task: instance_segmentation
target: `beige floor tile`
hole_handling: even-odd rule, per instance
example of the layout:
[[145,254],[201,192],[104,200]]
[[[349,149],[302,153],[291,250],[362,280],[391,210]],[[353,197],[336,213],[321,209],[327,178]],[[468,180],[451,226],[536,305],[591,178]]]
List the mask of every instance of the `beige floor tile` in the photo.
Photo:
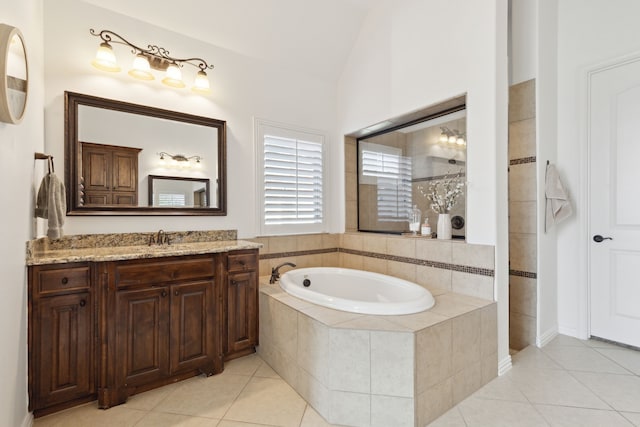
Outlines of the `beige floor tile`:
[[279,427],[277,426],[273,426],[266,424],[258,424],[241,422],[229,420],[221,420],[217,427]]
[[444,414],[433,422],[429,424],[429,427],[468,427],[464,420],[459,410],[458,405]]
[[587,340],[582,340],[564,335],[558,335],[550,342],[544,347],[546,349],[558,347],[576,346],[579,347],[586,346]]
[[636,375],[640,375],[640,351],[630,350],[631,349],[611,348],[596,348],[597,352],[610,359]]
[[254,375],[256,377],[273,378],[278,379],[282,378],[273,370],[274,369],[265,362],[258,368]]
[[306,407],[306,402],[283,380],[254,377],[230,407],[223,419],[229,420],[272,425],[298,427],[300,423]]
[[218,426],[219,421],[218,419],[195,417],[184,415],[170,414],[166,413],[150,412],[142,418],[139,423],[136,424],[136,427],[214,427]]
[[468,427],[485,427],[489,426],[494,427],[539,427],[548,425],[544,420],[532,406],[526,403],[479,399],[471,397],[460,404],[459,409]]
[[631,372],[609,359],[605,357],[597,351],[586,346],[580,347],[561,347],[543,348],[543,351],[553,360],[565,369],[572,371],[596,372],[620,374],[630,374]]
[[592,339],[594,338],[584,341],[584,344],[592,348],[598,348],[621,349],[626,348],[621,345],[619,345],[612,343],[607,342],[597,339]]
[[535,371],[513,370],[507,374],[513,381],[516,386],[532,404],[549,404],[599,409],[610,409],[610,406],[592,392],[566,371],[558,370],[545,370]]
[[519,390],[513,382],[508,376],[502,376],[494,379],[472,395],[472,397],[481,399],[504,400],[517,402],[528,403],[527,399],[525,397]]
[[640,413],[621,412],[621,414],[635,426],[640,426]]
[[97,408],[97,402],[92,403],[34,420],[34,427],[85,427],[89,426],[94,427],[124,427],[133,426],[144,417],[148,413],[146,411],[128,408],[121,405],[113,407],[107,410],[102,410]]
[[513,355],[512,359],[513,369],[516,370],[529,370],[552,369],[559,370],[563,368],[550,358],[541,350],[533,346],[529,346]]
[[614,411],[610,411],[580,408],[574,408],[561,406],[541,405],[535,405],[535,407],[552,427],[625,427],[630,427],[633,425],[618,413]]
[[600,373],[575,372],[571,373],[583,384],[584,384],[612,407],[619,411],[640,412],[640,377],[628,375],[620,375]]
[[[131,409],[147,410],[151,410],[154,408],[172,392],[178,388],[184,383],[179,382],[177,383],[171,384],[129,397],[124,406]],[[196,379],[184,380],[187,381],[192,381]]]
[[156,407],[155,412],[161,412],[221,419],[237,397],[252,377],[224,373],[204,379],[199,378],[199,381],[190,381],[174,391]]
[[253,354],[246,356],[226,362],[224,368],[224,372],[230,374],[251,376],[254,375],[258,368],[264,363],[260,357],[256,354]]
[[330,427],[334,425],[330,424],[323,418],[309,405],[307,405],[300,427]]

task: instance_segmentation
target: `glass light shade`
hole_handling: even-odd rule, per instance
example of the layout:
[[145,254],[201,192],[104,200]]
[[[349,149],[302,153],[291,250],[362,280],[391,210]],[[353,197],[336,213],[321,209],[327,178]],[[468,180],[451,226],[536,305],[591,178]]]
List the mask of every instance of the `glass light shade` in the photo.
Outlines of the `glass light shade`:
[[456,143],[457,141],[457,137],[455,135],[451,135],[450,137],[449,135],[448,142],[451,143]]
[[457,144],[460,145],[464,145],[465,143],[465,141],[463,137],[461,136],[460,135],[457,139]]
[[122,68],[118,66],[115,55],[111,46],[107,42],[101,43],[94,59],[91,63],[94,67],[103,71],[114,72],[119,72]]
[[151,72],[150,64],[147,58],[143,54],[139,54],[135,56],[132,67],[132,69],[127,73],[131,76],[137,79],[144,80],[152,80],[155,78]]
[[439,140],[440,142],[444,143],[448,142],[448,137],[445,132],[441,133]]
[[193,87],[192,86],[192,91],[198,93],[210,93],[210,84],[206,72],[200,69],[196,75]]
[[166,71],[166,75],[162,82],[164,84],[171,87],[178,88],[183,88],[186,86],[182,80],[182,76],[181,71],[177,64],[174,63],[169,65]]

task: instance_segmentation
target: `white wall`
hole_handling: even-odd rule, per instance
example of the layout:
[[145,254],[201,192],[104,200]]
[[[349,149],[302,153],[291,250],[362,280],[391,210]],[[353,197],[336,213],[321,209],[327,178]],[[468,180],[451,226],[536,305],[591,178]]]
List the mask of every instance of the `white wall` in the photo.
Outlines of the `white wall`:
[[542,346],[555,336],[558,330],[558,317],[557,294],[558,289],[557,272],[557,246],[556,227],[545,233],[545,187],[546,161],[555,164],[561,172],[565,166],[557,161],[557,18],[558,0],[537,1],[536,20],[536,81],[536,145],[538,194],[537,213],[537,299],[538,303],[537,316],[537,345]]
[[558,299],[560,332],[584,338],[588,336],[587,319],[586,250],[589,240],[586,219],[587,212],[586,175],[586,123],[585,114],[587,84],[586,79],[587,70],[607,61],[633,53],[640,53],[640,26],[636,23],[640,12],[640,3],[636,0],[605,0],[589,1],[587,5],[583,0],[559,0],[558,19],[558,119],[558,163],[563,169],[565,180],[576,208],[576,215],[558,227]]
[[538,51],[539,23],[538,10],[540,6],[538,0],[509,0],[510,10],[510,30],[509,51],[510,85],[514,85],[537,77],[538,61]]
[[[253,116],[326,132],[330,156],[337,156],[334,152],[341,149],[335,139],[335,84],[273,66],[145,23],[77,0],[58,0],[45,3],[45,57],[46,73],[45,118],[46,150],[63,160],[63,94],[66,90],[226,120],[227,124],[228,206],[227,217],[66,217],[65,234],[152,231],[162,228],[166,230],[237,229],[240,237],[254,237],[257,233],[255,215],[255,165],[253,131]],[[90,65],[100,40],[89,34],[89,28],[113,30],[137,45],[157,44],[170,50],[177,57],[200,56],[214,64],[216,68],[209,73],[213,93],[208,98],[193,94],[187,89],[179,90],[167,88],[158,82],[139,82],[126,74],[132,58],[125,47],[113,45],[124,71],[117,74],[100,72]],[[334,224],[339,211],[329,208],[329,223]],[[337,167],[328,174],[337,175]]]
[[508,251],[507,216],[507,0],[464,1],[410,0],[399,2],[385,0],[367,17],[339,84],[338,99],[340,134],[344,135],[368,126],[465,93],[467,97],[468,180],[467,241],[471,243],[496,245],[496,294],[499,300],[500,343],[499,358],[508,357]]
[[0,269],[3,279],[0,289],[0,341],[3,347],[0,374],[2,381],[0,388],[0,426],[27,426],[31,422],[27,409],[27,314],[25,252],[25,242],[31,238],[35,225],[33,221],[34,193],[34,177],[41,178],[45,162],[34,160],[34,152],[43,150],[43,106],[42,19],[42,0],[0,0],[1,22],[19,28],[25,39],[29,71],[29,96],[23,121],[17,125],[0,123],[0,181],[4,183],[3,188],[4,203],[0,231]]

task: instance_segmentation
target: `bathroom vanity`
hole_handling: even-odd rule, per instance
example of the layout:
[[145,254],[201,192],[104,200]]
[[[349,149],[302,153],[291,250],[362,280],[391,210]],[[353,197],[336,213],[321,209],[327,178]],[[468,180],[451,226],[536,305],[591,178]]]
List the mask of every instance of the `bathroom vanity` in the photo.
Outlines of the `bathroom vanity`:
[[154,246],[141,245],[44,251],[28,258],[29,302],[29,408],[38,416],[97,399],[99,407],[105,409],[125,402],[130,395],[200,374],[213,375],[223,371],[224,361],[254,352],[258,339],[258,244],[239,241],[213,241]]

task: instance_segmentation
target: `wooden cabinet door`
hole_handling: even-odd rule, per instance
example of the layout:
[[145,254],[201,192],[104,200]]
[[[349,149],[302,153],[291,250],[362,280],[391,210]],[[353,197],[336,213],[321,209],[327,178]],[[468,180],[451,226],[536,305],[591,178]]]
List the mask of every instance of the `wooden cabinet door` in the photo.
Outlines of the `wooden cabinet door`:
[[232,353],[248,349],[257,344],[257,326],[258,322],[257,315],[258,311],[257,276],[255,271],[229,274],[228,278],[227,315],[227,352]]
[[120,192],[137,192],[138,168],[138,151],[124,150],[117,150],[113,152],[112,165],[112,190]]
[[117,388],[142,385],[162,378],[168,375],[169,321],[169,287],[155,287],[137,290],[118,291],[116,295],[116,356],[118,360],[116,368]]
[[33,409],[38,409],[90,395],[96,392],[95,385],[93,344],[92,307],[91,294],[87,292],[39,299],[36,312],[37,335],[32,357],[37,357],[35,377],[37,382],[37,398],[32,403]]
[[217,345],[219,333],[216,328],[215,289],[214,280],[204,280],[189,283],[179,284],[171,286],[171,317],[170,370],[172,374],[178,372],[198,369],[210,376],[218,370],[214,366],[214,361],[218,356]]
[[111,152],[103,148],[94,146],[93,144],[83,144],[82,161],[82,175],[84,179],[85,190],[90,192],[97,191],[107,192],[111,190]]

